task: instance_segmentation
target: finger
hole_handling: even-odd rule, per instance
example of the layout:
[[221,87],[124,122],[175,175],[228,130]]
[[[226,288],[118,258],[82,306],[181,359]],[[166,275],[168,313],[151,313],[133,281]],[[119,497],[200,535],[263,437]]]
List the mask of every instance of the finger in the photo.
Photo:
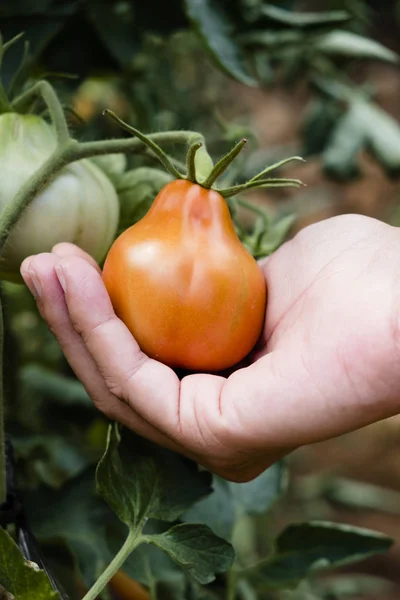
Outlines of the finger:
[[52,254],[54,254],[60,258],[66,258],[64,257],[74,256],[79,257],[85,260],[99,272],[102,272],[98,264],[93,257],[74,244],[65,242],[54,245],[52,249]]
[[[144,355],[126,327],[116,316],[100,276],[84,261],[74,256],[60,261],[58,268],[59,276],[66,291],[66,299],[73,326],[80,335],[112,392],[124,398],[148,423],[174,440],[181,446],[201,457],[199,461],[206,464],[215,471],[227,473],[233,470],[244,473],[251,467],[254,471],[255,460],[250,436],[246,437],[247,446],[243,445],[243,435],[232,411],[225,412],[221,411],[220,398],[227,379],[218,376],[197,374],[184,377],[181,383],[170,368]],[[274,449],[270,455],[264,446],[262,465],[281,456],[282,449]],[[262,472],[258,461],[256,472]]]
[[69,257],[60,260],[56,270],[65,292],[65,296],[71,320],[76,332],[80,335],[85,345],[103,376],[111,392],[129,402],[149,423],[171,435],[175,434],[178,428],[177,409],[180,384],[177,376],[170,368],[148,357],[143,353],[125,325],[116,317],[108,295],[99,273],[92,269],[88,263],[79,257]]
[[[89,395],[101,411],[109,417],[122,423],[138,433],[164,445],[170,442],[147,424],[128,406],[110,392],[101,374],[86,348],[81,338],[72,327],[62,288],[56,275],[55,268],[59,259],[52,254],[42,254],[25,260],[21,267],[21,273],[27,284],[36,297],[39,311],[58,340],[69,363],[77,376],[82,382]],[[175,444],[173,449],[177,449]]]

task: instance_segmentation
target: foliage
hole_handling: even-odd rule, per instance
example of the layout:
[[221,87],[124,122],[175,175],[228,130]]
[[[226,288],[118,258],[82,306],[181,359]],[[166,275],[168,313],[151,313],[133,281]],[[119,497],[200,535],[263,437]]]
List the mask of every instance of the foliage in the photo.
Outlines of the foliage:
[[[273,510],[288,490],[285,463],[278,463],[248,484],[231,483],[203,471],[197,465],[113,425],[95,411],[82,385],[75,379],[24,288],[5,283],[3,290],[7,332],[7,430],[16,451],[19,485],[28,518],[49,564],[74,600],[80,596],[77,580],[99,592],[103,583],[120,568],[147,587],[153,598],[192,599],[346,598],[340,578],[329,588],[325,577],[328,570],[386,551],[392,540],[373,531],[321,521],[275,524]],[[223,154],[245,135],[251,149],[223,178],[225,188],[255,176],[260,158],[255,135],[246,123],[226,119],[235,89],[307,86],[308,104],[302,128],[300,154],[319,157],[328,175],[343,180],[361,175],[360,152],[367,151],[391,177],[399,174],[400,129],[396,121],[375,103],[367,80],[358,86],[351,77],[352,68],[367,60],[396,65],[397,54],[368,36],[368,8],[362,2],[337,2],[327,11],[298,12],[296,2],[272,3],[259,0],[110,1],[3,0],[0,7],[0,22],[4,41],[24,30],[28,45],[21,65],[22,42],[0,48],[2,80],[12,102],[37,81],[54,81],[71,129],[82,144],[116,135],[116,125],[99,114],[106,107],[148,132],[186,129],[207,133],[207,148],[213,158]],[[93,157],[118,192],[120,207],[119,233],[144,216],[157,193],[172,178],[154,164],[154,157],[140,147],[126,156],[120,152]],[[289,234],[296,216],[254,205],[240,195],[228,201],[241,240],[257,259],[272,253]],[[10,534],[0,528],[0,597],[28,600],[58,598],[43,571],[26,562]],[[170,136],[164,145],[174,167],[182,169],[182,153]],[[48,116],[48,109],[32,97],[23,110]],[[346,498],[344,485],[320,492]],[[250,225],[239,217],[243,208],[254,215]],[[261,150],[261,163],[279,162],[281,155],[269,162]],[[352,583],[354,594],[367,585]]]

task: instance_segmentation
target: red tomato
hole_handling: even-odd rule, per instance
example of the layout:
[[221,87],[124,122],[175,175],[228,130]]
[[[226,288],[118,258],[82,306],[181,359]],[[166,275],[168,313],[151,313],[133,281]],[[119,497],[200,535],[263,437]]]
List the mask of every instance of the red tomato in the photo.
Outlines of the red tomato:
[[128,327],[146,354],[170,366],[199,371],[219,371],[234,365],[247,355],[255,344],[262,330],[266,303],[266,287],[263,274],[257,263],[240,242],[236,234],[226,201],[217,191],[204,189],[199,185],[185,180],[174,180],[161,190],[148,213],[142,219],[119,236],[109,251],[103,270],[103,279],[117,314]]

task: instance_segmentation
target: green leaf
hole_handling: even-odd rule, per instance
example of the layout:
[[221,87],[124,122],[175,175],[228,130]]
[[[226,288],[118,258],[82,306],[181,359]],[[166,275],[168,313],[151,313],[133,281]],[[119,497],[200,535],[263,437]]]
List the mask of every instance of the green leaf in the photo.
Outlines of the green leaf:
[[34,435],[30,436],[13,436],[12,441],[17,454],[18,460],[22,459],[29,462],[29,467],[37,474],[40,481],[53,488],[59,487],[67,481],[87,469],[90,464],[90,460],[84,451],[71,443],[61,436],[53,435]]
[[60,600],[60,595],[54,591],[45,572],[41,570],[35,565],[26,561],[14,541],[5,530],[0,527],[0,593],[1,591],[1,585],[16,600]]
[[345,178],[353,176],[359,172],[356,162],[358,151],[365,146],[390,175],[397,175],[400,171],[400,127],[397,121],[379,107],[361,98],[357,98],[351,102],[349,110],[340,120],[334,131],[328,147],[323,157],[324,169],[331,174]]
[[230,539],[234,526],[236,515],[236,510],[234,498],[229,482],[214,475],[213,482],[213,492],[208,496],[198,502],[182,515],[183,520],[190,523],[203,523],[211,528],[214,533],[225,539]]
[[160,190],[167,184],[172,181],[172,177],[167,173],[159,169],[147,167],[140,167],[123,173],[118,179],[116,187],[120,203],[120,212],[119,231],[120,233],[141,219],[146,214]]
[[242,572],[242,576],[249,577],[257,585],[267,589],[296,587],[297,583],[311,574],[355,562],[385,551],[393,544],[392,540],[385,535],[372,531],[351,526],[324,522],[315,521],[313,522],[289,525],[277,539],[274,554],[266,560]]
[[394,63],[398,62],[399,58],[397,54],[376,41],[364,37],[348,31],[336,30],[317,37],[313,44],[320,51],[330,56],[337,56],[349,58],[374,59]]
[[226,572],[234,561],[235,555],[233,548],[229,543],[218,537],[206,525],[189,524],[185,523],[173,527],[163,534],[148,536],[145,541],[162,549],[178,564],[201,583],[206,584],[214,580],[216,573]]
[[233,38],[233,25],[226,14],[219,10],[211,0],[185,0],[184,4],[187,15],[206,48],[211,54],[220,68],[233,78],[242,83],[249,86],[257,86],[257,82],[248,72],[245,62],[245,58],[240,47]]
[[134,25],[134,21],[133,10],[129,3],[117,3],[99,2],[98,0],[89,2],[87,8],[89,17],[100,38],[109,51],[112,56],[118,61],[120,65],[126,67],[132,65],[133,60],[139,49],[140,45]]
[[55,492],[42,488],[35,492],[26,493],[23,498],[33,530],[39,539],[44,542],[62,541],[66,543],[76,560],[81,573],[87,586],[91,586],[96,580],[112,558],[107,543],[107,529],[118,522],[105,503],[95,495],[95,488],[94,469],[89,469],[82,475],[72,480],[60,490]]
[[323,98],[318,98],[310,103],[302,126],[302,141],[303,147],[302,156],[309,156],[317,155],[323,152],[338,120],[342,115],[342,110],[337,102]]
[[[130,577],[151,588],[151,581],[180,584],[184,578],[184,574],[181,568],[175,563],[171,559],[167,554],[155,546],[143,543],[135,549],[133,553],[129,555],[123,565],[123,569]],[[114,556],[119,551],[126,539],[126,528],[122,522],[118,521],[108,530],[108,542],[110,550]],[[146,524],[143,531],[144,536],[163,533],[171,526],[163,522],[153,520],[149,520]]]
[[97,468],[97,490],[107,502],[122,522],[132,529],[141,528],[146,519],[152,518],[167,521],[174,521],[197,500],[211,492],[210,482],[212,476],[207,472],[200,472],[196,464],[173,452],[160,447],[126,430],[120,435],[117,425],[110,426],[106,451]]
[[89,409],[94,409],[94,406],[82,384],[74,378],[62,375],[38,364],[28,364],[21,370],[20,377],[25,393],[30,395],[34,393],[51,400],[56,403],[73,406],[76,405],[85,407]]
[[358,157],[359,153],[366,143],[366,133],[364,124],[360,118],[357,107],[353,105],[338,121],[328,142],[327,147],[322,156],[324,169],[329,175],[342,179],[350,179],[359,175],[360,170],[358,162]]
[[286,468],[282,460],[273,465],[255,479],[247,483],[234,483],[230,482],[229,486],[235,501],[241,513],[252,515],[265,513],[277,499],[285,491],[287,483],[287,477]]
[[277,6],[268,3],[261,6],[260,14],[277,23],[291,27],[304,28],[320,27],[329,25],[346,23],[351,19],[351,15],[348,12],[339,10],[335,11],[317,12],[297,12],[286,10]]
[[258,251],[255,254],[258,259],[272,254],[285,240],[291,228],[296,220],[296,215],[292,214],[286,214],[278,217],[278,218],[271,222],[270,226],[260,239]]

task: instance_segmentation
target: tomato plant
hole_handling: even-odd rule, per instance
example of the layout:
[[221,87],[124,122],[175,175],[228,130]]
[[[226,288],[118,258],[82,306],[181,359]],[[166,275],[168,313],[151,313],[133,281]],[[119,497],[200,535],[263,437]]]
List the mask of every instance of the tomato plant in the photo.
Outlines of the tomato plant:
[[[307,193],[284,169],[292,152],[316,159],[329,175],[345,179],[363,173],[365,152],[393,176],[399,171],[400,141],[399,124],[372,100],[375,90],[358,84],[369,79],[369,70],[352,71],[360,59],[395,65],[397,54],[368,37],[368,5],[358,0],[321,3],[328,11],[296,11],[297,3],[273,4],[260,0],[213,0],[98,2],[3,0],[0,11],[4,41],[0,40],[0,279],[16,279],[20,262],[27,254],[49,249],[58,241],[75,241],[101,262],[112,244],[103,275],[116,309],[148,353],[175,367],[213,371],[234,364],[254,345],[262,328],[267,291],[256,260],[273,252],[287,235],[294,221],[293,206],[306,213],[321,192],[299,162],[296,174],[310,183]],[[249,484],[234,484],[212,475],[191,462],[112,425],[95,410],[80,382],[74,378],[55,340],[49,334],[24,287],[2,281],[5,338],[0,333],[0,349],[4,349],[5,391],[0,381],[0,595],[21,600],[78,600],[113,595],[168,600],[340,600],[376,590],[382,596],[381,582],[335,575],[336,587],[325,571],[387,550],[391,544],[389,537],[339,522],[332,504],[382,507],[387,494],[324,477],[288,484],[287,464],[279,462]],[[258,148],[268,127],[250,127],[250,99],[261,95],[260,116],[275,90],[282,106],[301,96],[295,107],[306,118],[296,119],[289,136]],[[3,451],[4,421],[15,452],[19,502],[4,470],[14,463]],[[109,107],[141,130],[120,123],[129,135],[119,133],[114,121],[101,115]],[[23,52],[13,36],[23,29],[31,45]],[[238,157],[243,141],[230,150],[235,141],[246,136],[249,149]],[[283,169],[283,180],[270,176],[271,168]],[[153,166],[158,155],[168,174]],[[296,196],[276,188],[292,186]],[[252,198],[243,194],[266,187]],[[388,498],[389,512],[399,500]],[[182,146],[190,146],[185,162]]]
[[227,205],[222,196],[213,190],[206,190],[197,184],[177,179],[162,189],[145,217],[126,231],[116,240],[107,256],[103,271],[103,278],[117,313],[127,325],[144,351],[150,356],[171,366],[195,370],[222,370],[240,361],[252,349],[260,335],[264,320],[266,296],[264,277],[257,263],[241,243],[235,231]]
[[[113,240],[118,225],[119,205],[116,191],[108,178],[95,164],[88,160],[84,160],[69,165],[51,181],[44,191],[38,194],[11,231],[0,260],[0,279],[20,280],[19,267],[26,256],[40,252],[49,252],[56,243],[63,242],[75,243],[99,261],[103,258]],[[51,126],[41,118],[35,115],[21,115],[9,112],[0,115],[0,138],[2,142],[0,153],[0,178],[2,182],[0,193],[0,210],[11,203],[16,193],[38,168],[42,166],[55,150],[57,145],[57,138]]]

